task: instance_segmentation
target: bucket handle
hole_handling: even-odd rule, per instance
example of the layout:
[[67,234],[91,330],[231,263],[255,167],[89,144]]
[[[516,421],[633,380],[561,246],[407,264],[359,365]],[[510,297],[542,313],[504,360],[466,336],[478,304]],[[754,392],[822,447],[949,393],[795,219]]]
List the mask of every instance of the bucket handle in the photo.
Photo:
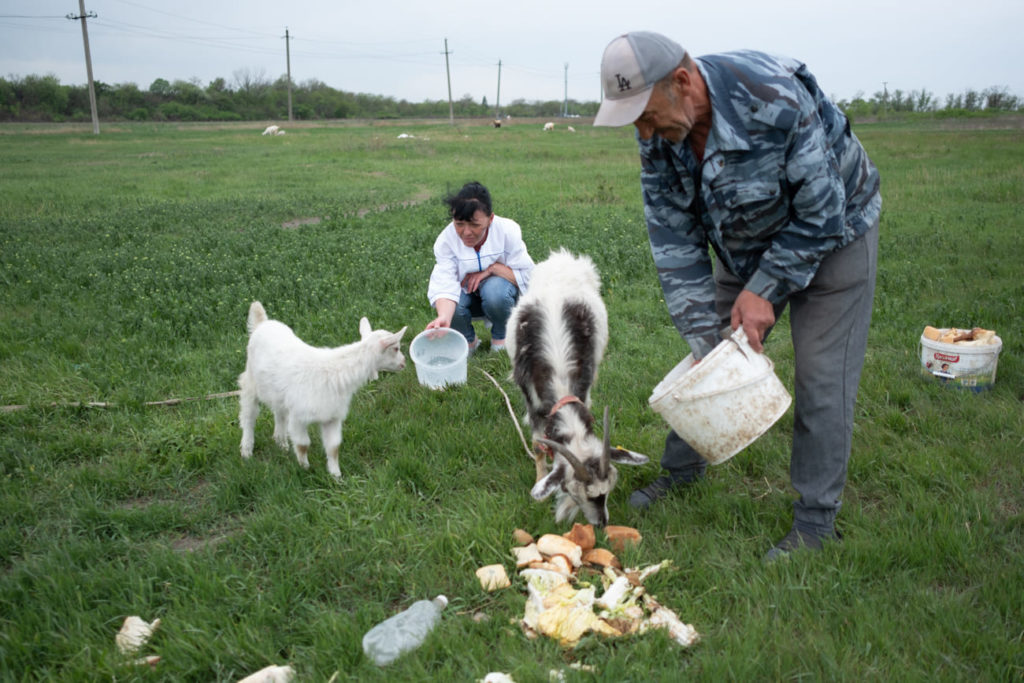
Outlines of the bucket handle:
[[[749,346],[748,339],[742,327],[742,326],[733,331],[729,335],[728,339],[735,344],[744,357],[749,363],[750,357],[749,353],[754,353],[753,349]],[[731,330],[731,328],[726,328],[727,330]]]

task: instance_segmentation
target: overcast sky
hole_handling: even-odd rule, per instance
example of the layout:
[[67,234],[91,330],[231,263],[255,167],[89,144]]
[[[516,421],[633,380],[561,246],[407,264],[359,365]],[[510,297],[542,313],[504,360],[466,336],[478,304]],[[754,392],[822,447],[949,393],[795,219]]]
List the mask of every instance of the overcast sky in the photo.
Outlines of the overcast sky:
[[[242,75],[272,81],[287,73],[285,30],[289,35],[292,82],[317,80],[339,90],[382,95],[411,101],[448,100],[444,47],[447,41],[452,97],[506,104],[516,99],[596,101],[600,96],[599,67],[603,49],[614,36],[633,30],[657,30],[675,39],[694,55],[750,47],[806,61],[825,92],[839,100],[883,91],[930,91],[942,105],[947,94],[998,87],[1024,98],[1024,0],[853,0],[716,0],[710,1],[642,0],[631,2],[544,2],[536,0],[249,0],[238,2],[216,0],[85,0],[89,38],[94,78],[108,84],[134,83],[144,90],[156,79],[197,81],[203,87],[218,76],[233,86]],[[79,14],[78,0],[0,0],[0,77],[55,75],[63,85],[87,83],[81,24],[65,17]]]

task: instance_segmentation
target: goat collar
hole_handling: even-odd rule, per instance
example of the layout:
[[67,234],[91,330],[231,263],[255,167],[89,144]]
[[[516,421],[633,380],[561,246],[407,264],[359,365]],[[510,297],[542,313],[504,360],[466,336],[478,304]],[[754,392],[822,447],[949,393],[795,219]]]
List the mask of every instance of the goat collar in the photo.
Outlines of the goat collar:
[[554,405],[550,411],[548,417],[551,418],[562,408],[570,403],[584,403],[581,399],[574,395],[567,395],[558,400]]
[[[583,404],[583,401],[578,397],[574,395],[567,395],[558,400],[551,409],[548,415],[548,419],[551,419],[563,407],[571,403],[578,403]],[[546,455],[553,456],[553,454],[550,448],[544,444],[538,442],[534,442],[535,448]]]

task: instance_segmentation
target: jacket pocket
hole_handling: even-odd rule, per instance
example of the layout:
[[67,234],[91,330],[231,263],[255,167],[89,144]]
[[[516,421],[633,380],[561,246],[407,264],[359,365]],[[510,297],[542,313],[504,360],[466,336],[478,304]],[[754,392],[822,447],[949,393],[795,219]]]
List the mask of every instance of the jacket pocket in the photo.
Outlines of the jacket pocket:
[[714,188],[715,206],[712,210],[716,225],[720,228],[727,239],[746,238],[754,238],[765,239],[779,230],[788,219],[788,207],[782,188],[778,182],[756,180],[730,182]]

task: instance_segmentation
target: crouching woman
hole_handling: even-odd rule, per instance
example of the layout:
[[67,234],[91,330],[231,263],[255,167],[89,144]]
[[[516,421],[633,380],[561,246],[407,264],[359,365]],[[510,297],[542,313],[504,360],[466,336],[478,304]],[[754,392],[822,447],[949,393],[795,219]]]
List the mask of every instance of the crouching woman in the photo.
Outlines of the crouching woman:
[[428,298],[438,315],[424,329],[451,327],[464,335],[472,353],[480,344],[472,323],[474,318],[485,318],[491,326],[491,351],[504,350],[508,318],[521,293],[527,289],[534,263],[527,250],[519,224],[512,220],[493,214],[490,192],[478,182],[470,182],[445,199],[452,220],[437,237],[434,246],[435,264],[428,284]]

